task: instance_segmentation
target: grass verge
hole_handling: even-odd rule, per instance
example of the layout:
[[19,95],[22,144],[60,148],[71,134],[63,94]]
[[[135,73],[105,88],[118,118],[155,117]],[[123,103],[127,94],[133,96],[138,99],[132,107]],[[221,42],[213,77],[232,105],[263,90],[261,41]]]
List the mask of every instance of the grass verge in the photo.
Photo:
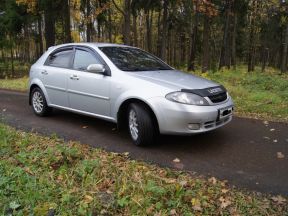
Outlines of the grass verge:
[[35,134],[18,131],[0,123],[0,215],[114,215],[288,215],[287,201],[281,196],[270,197],[272,196],[245,192],[229,187],[226,182],[217,180],[213,178],[208,179],[192,177],[186,173],[166,169],[129,159],[129,154],[110,153],[74,142],[65,142],[59,139],[40,136]]
[[28,77],[22,77],[24,78],[14,79],[0,79],[0,88],[5,89],[14,90],[23,91],[27,91],[28,87]]

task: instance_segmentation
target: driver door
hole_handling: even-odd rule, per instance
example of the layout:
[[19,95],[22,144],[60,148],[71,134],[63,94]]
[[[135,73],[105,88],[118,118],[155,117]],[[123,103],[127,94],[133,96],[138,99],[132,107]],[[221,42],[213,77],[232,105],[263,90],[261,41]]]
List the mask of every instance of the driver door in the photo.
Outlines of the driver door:
[[110,116],[110,77],[99,73],[93,73],[87,71],[87,67],[91,64],[103,64],[95,53],[91,50],[87,48],[81,47],[77,47],[75,50],[75,55],[72,68],[68,76],[68,83],[67,87],[68,97],[70,108],[90,114],[94,114],[102,116]]

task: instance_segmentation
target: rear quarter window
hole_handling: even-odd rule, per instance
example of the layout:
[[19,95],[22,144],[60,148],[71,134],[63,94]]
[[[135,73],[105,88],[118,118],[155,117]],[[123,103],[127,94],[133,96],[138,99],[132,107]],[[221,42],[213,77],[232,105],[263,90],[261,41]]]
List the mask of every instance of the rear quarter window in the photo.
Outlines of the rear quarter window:
[[45,65],[56,67],[67,68],[69,68],[71,64],[73,55],[73,51],[72,49],[70,50],[65,50],[50,54],[47,59],[45,63]]

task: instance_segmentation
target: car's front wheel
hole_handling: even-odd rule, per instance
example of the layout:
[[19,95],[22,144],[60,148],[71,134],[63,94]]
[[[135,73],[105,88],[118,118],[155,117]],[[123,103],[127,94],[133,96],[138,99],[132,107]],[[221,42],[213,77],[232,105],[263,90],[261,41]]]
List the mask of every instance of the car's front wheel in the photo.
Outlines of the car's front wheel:
[[41,90],[40,88],[34,88],[31,93],[31,102],[34,113],[39,116],[46,116],[51,112],[51,108],[47,105],[47,102],[45,96]]
[[155,123],[149,111],[146,107],[139,104],[134,103],[129,106],[128,113],[128,122],[129,132],[132,139],[134,143],[138,146],[142,146],[149,145],[154,143],[158,135]]

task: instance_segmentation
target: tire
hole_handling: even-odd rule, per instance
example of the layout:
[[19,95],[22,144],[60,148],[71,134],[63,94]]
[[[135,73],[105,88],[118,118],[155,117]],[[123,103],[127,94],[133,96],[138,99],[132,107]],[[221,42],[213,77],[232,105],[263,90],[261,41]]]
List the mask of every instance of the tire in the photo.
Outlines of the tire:
[[31,93],[31,102],[32,108],[34,112],[37,116],[41,116],[42,117],[46,116],[50,114],[52,110],[47,104],[47,102],[45,96],[40,88],[36,87],[38,88],[34,88]]
[[155,142],[158,135],[157,129],[150,112],[149,111],[146,107],[142,106],[139,104],[134,103],[129,106],[127,118],[128,126],[129,133],[132,139],[134,144],[138,146],[145,146],[153,144]]

